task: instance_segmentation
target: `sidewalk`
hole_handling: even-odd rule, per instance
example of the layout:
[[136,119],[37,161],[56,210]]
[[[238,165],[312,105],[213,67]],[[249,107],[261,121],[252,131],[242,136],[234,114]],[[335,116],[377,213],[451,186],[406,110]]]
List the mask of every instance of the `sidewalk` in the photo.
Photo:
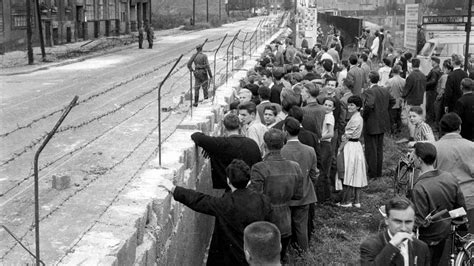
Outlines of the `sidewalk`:
[[[34,65],[28,65],[27,50],[8,52],[0,56],[0,76],[5,76],[32,73],[33,72],[50,68],[74,63],[105,54],[119,51],[130,48],[132,45],[136,45],[138,39],[136,31],[130,34],[117,36],[105,37],[77,42],[58,45],[51,47],[45,47],[46,57],[45,63],[42,60],[40,47],[33,47],[34,59]],[[155,43],[161,36],[178,35],[190,32],[188,31],[181,31],[182,26],[177,28],[155,31]]]

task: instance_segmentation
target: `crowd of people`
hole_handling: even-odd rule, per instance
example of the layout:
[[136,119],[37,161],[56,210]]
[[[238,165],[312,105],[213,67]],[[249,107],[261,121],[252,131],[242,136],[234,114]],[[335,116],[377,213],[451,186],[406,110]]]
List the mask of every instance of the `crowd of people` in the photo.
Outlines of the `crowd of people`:
[[[225,131],[223,136],[208,136],[199,132],[193,134],[191,138],[211,161],[213,188],[225,190],[223,197],[213,197],[165,182],[163,186],[172,193],[174,198],[193,209],[216,217],[214,232],[209,251],[207,265],[256,265],[260,263],[276,265],[287,260],[288,246],[293,245],[295,249],[304,252],[308,250],[315,214],[315,204],[332,203],[344,208],[360,208],[365,204],[361,198],[361,189],[382,176],[383,151],[385,134],[401,137],[407,131],[406,139],[415,152],[413,158],[419,174],[410,200],[402,197],[393,199],[386,205],[388,230],[374,238],[369,239],[361,245],[361,263],[369,265],[387,265],[389,261],[401,260],[413,266],[413,253],[418,264],[424,265],[441,260],[448,228],[443,224],[432,225],[424,223],[424,217],[441,206],[450,210],[460,206],[466,208],[470,221],[474,221],[474,83],[461,68],[463,56],[455,55],[440,66],[440,58],[431,57],[433,68],[426,77],[419,69],[420,59],[393,47],[392,37],[382,29],[375,33],[368,48],[344,57],[338,36],[328,39],[329,45],[315,44],[312,48],[306,47],[296,48],[291,39],[276,40],[267,46],[259,62],[235,90],[223,122]],[[419,228],[420,240],[415,239],[412,233],[414,227]],[[273,239],[271,244],[262,244],[265,239]],[[265,220],[271,224],[258,224]]]

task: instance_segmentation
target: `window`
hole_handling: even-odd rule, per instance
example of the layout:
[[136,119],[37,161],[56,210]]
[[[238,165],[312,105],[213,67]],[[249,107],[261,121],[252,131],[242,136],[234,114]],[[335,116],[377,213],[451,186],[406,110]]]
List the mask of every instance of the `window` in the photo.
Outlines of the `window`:
[[108,18],[111,19],[116,19],[117,17],[115,7],[115,2],[111,0],[109,0],[108,13]]
[[[18,10],[19,9],[12,9],[11,14],[11,28],[15,30],[24,29],[26,29],[27,25],[27,20],[26,11],[22,9]],[[31,24],[33,28],[35,24],[35,23],[33,14],[31,14]]]
[[[12,29],[26,29],[27,25],[27,17],[25,13],[25,15],[21,15],[15,14],[17,15],[12,15]],[[34,26],[34,18],[35,17],[31,16],[31,24],[33,28]],[[2,28],[3,30],[3,27]]]
[[103,20],[101,19],[105,19],[104,4],[104,0],[99,0],[98,3],[98,19]]
[[95,20],[95,10],[93,0],[86,0],[86,4],[85,13],[86,21]]

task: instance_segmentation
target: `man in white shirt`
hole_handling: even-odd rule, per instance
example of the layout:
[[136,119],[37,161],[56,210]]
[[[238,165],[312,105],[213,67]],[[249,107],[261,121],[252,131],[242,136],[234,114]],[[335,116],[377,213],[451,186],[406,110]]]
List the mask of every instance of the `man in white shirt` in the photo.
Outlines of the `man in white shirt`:
[[378,71],[380,78],[380,80],[378,84],[379,86],[386,87],[387,85],[387,81],[389,80],[389,76],[391,71],[391,66],[390,68],[391,63],[389,59],[385,58],[382,61],[384,65]]

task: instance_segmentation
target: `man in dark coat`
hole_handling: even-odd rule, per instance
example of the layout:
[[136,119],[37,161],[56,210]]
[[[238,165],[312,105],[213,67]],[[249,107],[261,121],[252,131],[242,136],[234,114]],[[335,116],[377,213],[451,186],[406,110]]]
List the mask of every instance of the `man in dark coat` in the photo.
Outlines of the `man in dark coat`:
[[300,200],[290,202],[292,226],[292,234],[299,249],[304,252],[308,250],[309,246],[308,237],[308,219],[314,218],[309,216],[310,205],[317,202],[314,187],[319,171],[317,167],[317,160],[315,150],[311,147],[303,144],[298,140],[301,127],[299,122],[294,117],[288,117],[285,119],[284,130],[287,134],[287,142],[281,150],[281,154],[284,159],[290,160],[298,162],[303,174],[303,198]]
[[474,81],[469,78],[464,78],[461,83],[463,94],[457,101],[454,110],[460,117],[462,121],[461,131],[460,133],[462,137],[471,141],[474,141],[474,95],[473,91],[474,87]]
[[225,115],[223,123],[225,130],[225,136],[214,137],[205,135],[204,133],[198,132],[192,134],[191,138],[198,146],[203,148],[203,154],[211,159],[211,171],[213,184],[213,188],[230,190],[227,184],[225,168],[235,159],[243,159],[250,168],[256,163],[261,161],[261,154],[258,145],[251,139],[243,136],[239,134],[240,121],[237,115],[231,114],[226,116]]
[[291,217],[290,204],[291,200],[300,200],[303,196],[303,174],[298,163],[293,161],[287,160],[282,157],[280,153],[284,143],[284,135],[282,131],[275,129],[269,129],[264,136],[265,146],[268,151],[263,161],[256,164],[252,167],[251,174],[251,182],[249,186],[250,189],[269,196],[272,206],[272,216],[270,222],[274,223],[279,229],[281,233],[281,242],[282,246],[281,257],[284,262],[287,249],[292,234],[291,229]]
[[[308,130],[301,126],[298,135],[298,140],[303,144],[311,147],[315,150],[317,164],[318,174],[319,176],[319,169],[321,169],[320,146],[319,140],[316,134]],[[315,204],[309,204],[308,223],[308,240],[310,243],[312,232],[314,229],[313,219],[315,214]],[[296,119],[301,125],[303,120],[303,112],[301,108],[297,106],[293,106],[288,112],[288,116]],[[321,187],[317,183],[318,179],[313,180],[314,191],[318,194],[317,189]]]
[[415,213],[413,203],[405,198],[396,197],[391,199],[385,206],[386,214],[385,223],[389,229],[365,240],[360,247],[360,261],[362,266],[367,266],[371,265],[380,266],[403,266],[405,265],[412,266],[416,265],[421,266],[430,266],[430,255],[428,247],[425,243],[419,240],[414,237],[413,229],[415,220]]
[[143,22],[142,25],[141,24],[138,30],[138,37],[139,49],[143,49],[144,33]]
[[368,178],[374,178],[381,177],[382,173],[383,151],[383,139],[384,133],[390,130],[390,118],[389,111],[395,103],[395,100],[385,88],[381,88],[377,84],[379,80],[379,74],[375,71],[371,71],[369,74],[369,79],[371,83],[370,88],[364,91],[362,95],[364,105],[362,114],[364,121],[364,131],[365,153],[366,160],[368,164]]
[[419,229],[419,239],[426,243],[430,249],[432,265],[448,265],[448,260],[447,256],[442,256],[450,230],[451,220],[436,220],[430,223],[424,219],[435,210],[445,210],[450,211],[462,207],[466,209],[464,197],[457,180],[453,174],[435,169],[433,165],[436,159],[437,151],[433,144],[426,142],[419,142],[415,144],[414,158],[415,166],[420,169],[420,175],[416,180],[413,186],[413,201],[415,205],[415,224]]
[[[202,87],[205,100],[208,99],[208,95],[209,79],[210,77],[212,80],[212,74],[208,60],[208,56],[202,53],[202,45],[198,45],[196,48],[197,53],[192,56],[188,62],[187,66],[190,71],[194,73],[195,81],[194,88],[195,92],[194,98],[194,102],[193,106],[197,107],[199,99],[199,91],[200,87]],[[194,69],[191,67],[194,62]],[[209,74],[209,78],[208,77]]]
[[257,193],[246,188],[250,178],[250,169],[244,161],[235,159],[226,169],[227,179],[228,184],[232,192],[224,194],[224,196],[219,198],[208,195],[178,186],[174,186],[170,180],[163,180],[161,186],[172,193],[175,200],[182,203],[195,211],[214,216],[216,217],[216,226],[220,227],[213,232],[212,241],[218,243],[219,252],[216,252],[210,248],[207,261],[207,265],[247,265],[243,245],[243,233],[246,226],[254,222],[268,220],[271,216],[271,205],[268,197],[260,193]]
[[436,99],[437,95],[437,85],[442,73],[439,65],[441,60],[437,57],[433,56],[431,58],[432,68],[426,78],[427,81],[426,86],[426,121],[432,123],[435,121],[435,116],[434,103]]
[[[426,76],[419,70],[420,64],[420,60],[415,57],[412,61],[412,66],[413,70],[406,79],[405,87],[402,93],[402,97],[406,102],[405,108],[409,109],[413,106],[418,106],[422,105],[425,91],[426,87]],[[415,125],[408,123],[409,132],[412,139],[414,136]]]
[[462,59],[459,55],[453,55],[453,65],[454,69],[448,75],[445,88],[443,104],[446,113],[454,111],[454,108],[457,101],[462,95],[461,86],[461,82],[463,79],[468,77],[467,73],[461,69]]
[[367,78],[364,71],[359,67],[357,66],[358,62],[358,58],[355,54],[351,54],[349,58],[350,68],[347,74],[347,76],[344,82],[344,83],[351,91],[353,95],[355,95],[360,96],[363,88],[365,88]]

